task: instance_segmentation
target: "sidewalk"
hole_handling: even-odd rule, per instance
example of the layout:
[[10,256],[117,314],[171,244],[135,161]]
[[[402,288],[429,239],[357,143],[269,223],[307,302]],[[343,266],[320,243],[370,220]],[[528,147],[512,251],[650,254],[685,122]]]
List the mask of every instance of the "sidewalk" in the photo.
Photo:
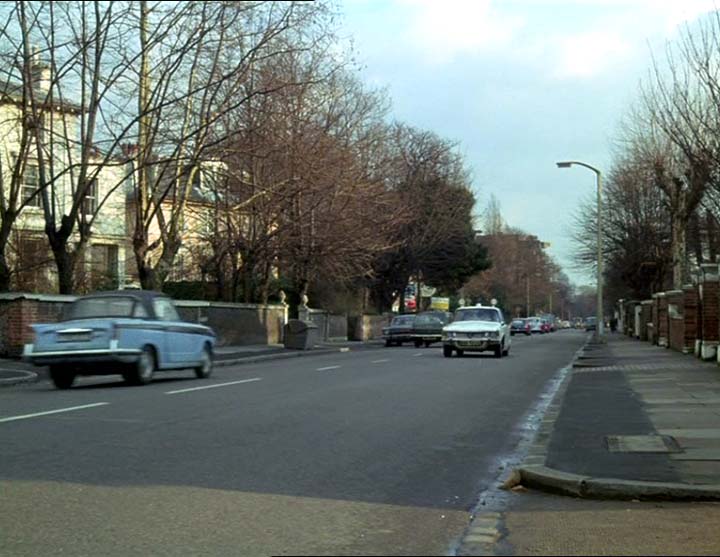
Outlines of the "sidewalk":
[[550,410],[536,441],[519,473],[524,485],[580,496],[607,498],[720,499],[720,370],[716,363],[705,363],[696,358],[616,334],[608,336],[607,345],[588,344],[574,363]]
[[[378,348],[384,345],[384,341],[371,341],[366,342],[350,341],[324,342],[309,350],[299,350],[285,349],[282,344],[269,344],[215,347],[214,366],[219,367],[239,365],[272,360],[353,351],[372,348]],[[35,381],[41,376],[46,375],[46,368],[33,366],[16,359],[0,359],[0,387]]]

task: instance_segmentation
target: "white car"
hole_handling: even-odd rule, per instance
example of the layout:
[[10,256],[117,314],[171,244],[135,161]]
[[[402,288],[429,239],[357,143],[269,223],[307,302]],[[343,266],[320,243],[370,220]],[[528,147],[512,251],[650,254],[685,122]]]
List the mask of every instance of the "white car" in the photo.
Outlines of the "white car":
[[443,328],[442,343],[444,357],[451,357],[454,350],[460,357],[466,352],[479,352],[491,350],[498,359],[509,353],[511,344],[511,337],[509,328],[500,309],[495,306],[479,306],[463,307],[456,310],[453,321],[450,325]]

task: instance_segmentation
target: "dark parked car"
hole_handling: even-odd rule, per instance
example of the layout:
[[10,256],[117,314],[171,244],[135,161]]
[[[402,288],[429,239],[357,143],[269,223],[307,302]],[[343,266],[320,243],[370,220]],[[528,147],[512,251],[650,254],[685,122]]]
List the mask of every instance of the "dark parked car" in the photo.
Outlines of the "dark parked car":
[[525,319],[516,319],[512,321],[510,329],[511,335],[518,333],[519,334],[531,335],[531,325],[529,320]]
[[410,342],[414,340],[413,335],[413,325],[416,317],[413,313],[409,315],[400,315],[393,318],[389,326],[383,328],[382,333],[385,340],[385,345],[389,347],[394,344],[401,346],[403,342]]
[[48,365],[51,378],[57,388],[64,389],[71,387],[77,375],[96,375],[121,374],[128,383],[141,385],[149,383],[156,371],[186,368],[193,368],[198,379],[208,377],[212,370],[212,357],[215,340],[215,333],[207,326],[182,321],[171,299],[161,293],[137,290],[121,290],[94,294],[78,298],[70,306],[61,322],[50,324],[36,324],[32,326],[35,334],[34,342],[25,346],[23,358],[38,366]]
[[451,314],[439,311],[419,313],[416,317],[413,326],[413,333],[414,343],[416,347],[420,348],[423,344],[428,347],[435,342],[440,342],[442,339],[442,329],[451,322]]

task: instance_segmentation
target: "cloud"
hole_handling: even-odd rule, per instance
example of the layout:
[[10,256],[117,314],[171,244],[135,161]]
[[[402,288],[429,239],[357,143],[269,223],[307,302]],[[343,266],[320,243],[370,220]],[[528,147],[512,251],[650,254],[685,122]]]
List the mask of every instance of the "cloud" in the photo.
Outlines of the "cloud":
[[444,63],[463,55],[473,55],[502,48],[510,45],[514,37],[524,24],[524,19],[519,15],[502,14],[492,0],[400,0],[400,4],[407,15],[407,28],[402,38],[416,50],[420,51],[428,63]]
[[555,39],[551,51],[555,60],[555,67],[554,76],[560,78],[589,78],[602,73],[615,66],[632,54],[633,46],[618,33],[611,31],[594,30],[587,32],[574,34]]

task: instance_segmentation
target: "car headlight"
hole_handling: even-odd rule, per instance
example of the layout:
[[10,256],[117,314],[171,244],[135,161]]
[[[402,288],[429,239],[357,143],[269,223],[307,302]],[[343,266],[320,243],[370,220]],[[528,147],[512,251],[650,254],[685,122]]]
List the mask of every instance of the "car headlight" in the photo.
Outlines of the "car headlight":
[[497,331],[492,331],[488,333],[488,336],[491,338],[498,338],[499,336],[499,332]]
[[457,338],[457,332],[453,331],[452,331],[448,333],[449,338],[453,339]]

